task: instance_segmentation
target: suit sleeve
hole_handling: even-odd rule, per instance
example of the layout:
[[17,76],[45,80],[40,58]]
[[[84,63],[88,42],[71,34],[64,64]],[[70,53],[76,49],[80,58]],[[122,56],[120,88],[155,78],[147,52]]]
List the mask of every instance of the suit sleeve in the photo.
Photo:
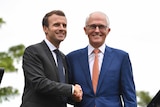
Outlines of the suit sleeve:
[[[29,47],[30,48],[26,48],[23,58],[23,66],[22,66],[24,71],[25,79],[26,85],[27,83],[28,88],[32,88],[35,91],[42,94],[51,95],[56,95],[71,96],[72,94],[72,85],[67,84],[58,82],[56,74],[52,72],[54,70],[52,66],[47,60],[45,56],[45,52],[41,51],[40,52],[37,48]],[[48,73],[47,75],[47,72],[50,72],[50,74]],[[53,79],[50,78],[54,77],[53,78]],[[43,55],[44,53],[44,57]]]
[[137,107],[136,93],[134,81],[132,69],[132,67],[129,56],[128,54],[125,56],[124,57],[121,70],[121,82],[122,96],[124,97],[122,97],[124,101],[124,107]]

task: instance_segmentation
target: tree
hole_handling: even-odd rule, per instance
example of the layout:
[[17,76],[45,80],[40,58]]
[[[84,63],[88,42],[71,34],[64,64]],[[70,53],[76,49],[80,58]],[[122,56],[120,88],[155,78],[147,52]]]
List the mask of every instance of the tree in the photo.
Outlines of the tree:
[[[5,72],[14,72],[18,71],[18,67],[17,69],[14,64],[15,60],[17,62],[19,62],[19,59],[20,61],[23,54],[25,46],[21,44],[19,45],[10,47],[8,51],[9,52],[0,52],[0,67],[3,67],[5,70]],[[12,87],[13,86],[7,86],[9,87],[0,88],[0,102],[2,102],[4,100],[9,100],[7,99],[11,96],[19,95],[18,90]]]
[[[0,67],[4,68],[5,70],[5,72],[14,72],[18,71],[18,67],[17,69],[14,64],[16,62],[18,63],[21,59],[24,52],[25,46],[22,44],[18,44],[20,45],[13,46],[9,48],[7,52],[0,52]],[[0,100],[1,104],[4,100],[9,100],[10,97],[13,96],[19,95],[19,93],[18,89],[11,87],[13,86],[7,86],[9,87],[4,87],[0,88]],[[1,25],[5,23],[1,17],[0,19],[0,28],[1,26]]]
[[138,101],[139,99],[138,104],[140,107],[146,107],[152,99],[152,98],[149,94],[149,92],[141,91],[137,91],[137,97],[139,98]]
[[1,26],[1,25],[5,23],[5,22],[1,17],[0,20],[0,28]]

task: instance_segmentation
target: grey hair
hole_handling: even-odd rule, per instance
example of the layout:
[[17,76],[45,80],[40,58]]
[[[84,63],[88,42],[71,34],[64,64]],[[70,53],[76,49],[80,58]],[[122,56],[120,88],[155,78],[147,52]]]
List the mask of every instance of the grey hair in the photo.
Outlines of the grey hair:
[[106,16],[107,25],[109,28],[110,24],[109,18],[105,13],[98,11],[97,11],[90,13],[89,16],[88,15],[85,22],[85,26],[87,26],[88,21],[92,14],[96,13],[100,13]]

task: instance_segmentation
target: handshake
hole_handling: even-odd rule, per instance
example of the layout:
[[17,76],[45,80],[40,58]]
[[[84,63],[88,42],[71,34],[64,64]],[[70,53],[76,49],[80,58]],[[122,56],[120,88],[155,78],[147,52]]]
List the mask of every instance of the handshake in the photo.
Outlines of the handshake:
[[81,86],[77,84],[74,85],[74,90],[73,97],[76,102],[80,102],[82,100],[83,92]]

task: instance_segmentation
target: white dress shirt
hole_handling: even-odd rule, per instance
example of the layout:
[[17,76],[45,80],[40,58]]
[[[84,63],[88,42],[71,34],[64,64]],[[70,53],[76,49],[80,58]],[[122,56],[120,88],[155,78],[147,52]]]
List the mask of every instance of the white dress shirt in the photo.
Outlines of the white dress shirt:
[[[92,73],[93,69],[92,71],[93,67],[94,59],[95,55],[93,51],[94,49],[94,47],[89,44],[88,47],[88,55],[89,65],[91,77],[92,79]],[[101,67],[104,55],[105,48],[106,46],[104,43],[102,46],[98,48],[100,51],[98,55],[99,61],[99,71],[101,71]]]
[[44,40],[52,53],[52,54],[54,58],[57,65],[57,60],[56,55],[54,51],[56,49],[57,49],[52,43],[45,38],[45,40]]

